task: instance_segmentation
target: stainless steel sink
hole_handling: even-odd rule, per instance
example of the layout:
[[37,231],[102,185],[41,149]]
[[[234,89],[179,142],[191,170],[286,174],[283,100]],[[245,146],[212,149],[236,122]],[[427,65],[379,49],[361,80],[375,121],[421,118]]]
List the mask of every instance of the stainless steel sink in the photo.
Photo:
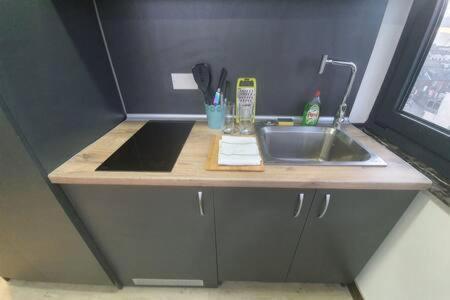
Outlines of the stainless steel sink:
[[365,148],[341,130],[327,127],[289,127],[263,126],[257,128],[257,136],[265,164],[287,164],[310,165],[362,166],[386,166],[386,163],[379,157]]

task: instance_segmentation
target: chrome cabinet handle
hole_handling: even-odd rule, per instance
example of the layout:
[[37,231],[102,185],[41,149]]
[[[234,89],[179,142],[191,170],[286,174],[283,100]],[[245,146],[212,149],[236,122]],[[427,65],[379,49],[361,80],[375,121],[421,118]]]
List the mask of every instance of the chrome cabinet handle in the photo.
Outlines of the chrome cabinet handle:
[[302,209],[303,204],[304,200],[304,193],[300,193],[298,199],[298,205],[295,215],[294,213],[294,218],[298,218],[298,216],[299,216]]
[[200,213],[201,216],[204,216],[205,215],[203,206],[202,191],[198,191],[198,201]]
[[331,196],[330,194],[326,194],[325,204],[324,208],[322,212],[318,217],[318,219],[322,219],[325,215],[328,209],[328,207],[330,202]]

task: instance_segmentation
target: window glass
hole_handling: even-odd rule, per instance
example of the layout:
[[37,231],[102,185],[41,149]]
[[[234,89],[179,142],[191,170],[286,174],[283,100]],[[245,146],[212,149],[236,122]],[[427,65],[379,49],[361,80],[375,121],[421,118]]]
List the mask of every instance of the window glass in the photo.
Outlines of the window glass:
[[439,127],[450,130],[450,7],[447,6],[444,17],[422,68],[411,92],[403,108],[404,111],[417,117],[432,123]]

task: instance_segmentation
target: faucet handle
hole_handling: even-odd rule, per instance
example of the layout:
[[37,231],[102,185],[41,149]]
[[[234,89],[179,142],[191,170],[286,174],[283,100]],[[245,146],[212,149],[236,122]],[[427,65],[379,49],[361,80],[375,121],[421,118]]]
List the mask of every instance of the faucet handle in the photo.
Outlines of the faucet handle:
[[342,103],[339,107],[336,113],[333,124],[333,127],[336,128],[340,129],[341,125],[345,120],[345,114],[347,109],[347,105],[346,103]]
[[322,58],[318,73],[319,74],[323,74],[326,66],[329,61],[328,58],[328,54],[327,56],[326,54],[322,56]]
[[342,103],[340,106],[340,114],[343,119],[345,116],[345,115],[347,108],[347,103]]

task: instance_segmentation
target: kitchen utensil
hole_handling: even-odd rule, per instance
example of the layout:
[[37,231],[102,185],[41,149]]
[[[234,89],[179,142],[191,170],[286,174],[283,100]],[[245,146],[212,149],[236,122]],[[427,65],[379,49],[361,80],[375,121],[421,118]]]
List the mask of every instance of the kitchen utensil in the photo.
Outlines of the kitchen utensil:
[[214,104],[216,105],[220,103],[221,95],[221,91],[222,93],[224,83],[227,75],[227,72],[225,68],[222,68],[218,85],[214,99]]
[[237,83],[236,92],[236,106],[237,122],[239,123],[240,129],[241,134],[253,134],[253,125],[255,117],[256,103],[256,78],[239,78]]
[[224,103],[225,105],[228,101],[228,99],[230,95],[230,81],[226,80],[225,84],[224,93]]
[[218,89],[224,90],[223,89],[223,88],[227,75],[227,70],[224,68],[222,68],[218,84]]
[[193,77],[204,96],[206,105],[207,104],[211,104],[213,96],[213,92],[211,86],[211,70],[209,65],[205,63],[200,63],[195,65],[192,69]]

